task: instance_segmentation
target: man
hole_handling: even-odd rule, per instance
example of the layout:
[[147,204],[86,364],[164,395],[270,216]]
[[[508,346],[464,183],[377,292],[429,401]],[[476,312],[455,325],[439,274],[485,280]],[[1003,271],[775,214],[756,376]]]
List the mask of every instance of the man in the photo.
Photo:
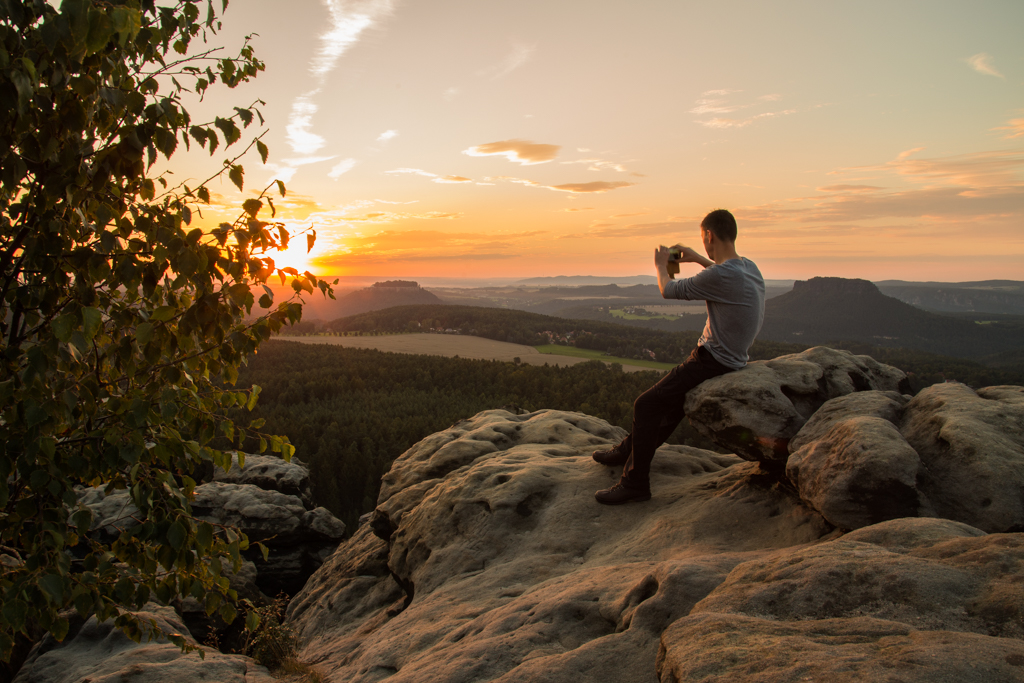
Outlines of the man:
[[[632,429],[629,435],[614,448],[595,452],[592,457],[599,463],[611,466],[625,465],[619,483],[594,495],[599,503],[612,505],[650,500],[650,467],[656,450],[673,432],[684,416],[685,394],[705,380],[744,367],[748,359],[748,351],[762,325],[764,312],[764,281],[756,265],[736,253],[737,224],[732,214],[722,208],[708,214],[701,223],[701,236],[708,259],[689,248],[678,244],[679,258],[670,260],[670,250],[662,245],[654,254],[659,286],[663,298],[707,301],[708,318],[703,333],[691,355],[635,401]],[[678,271],[678,263],[697,263],[705,269],[690,278],[674,280],[669,270]]]

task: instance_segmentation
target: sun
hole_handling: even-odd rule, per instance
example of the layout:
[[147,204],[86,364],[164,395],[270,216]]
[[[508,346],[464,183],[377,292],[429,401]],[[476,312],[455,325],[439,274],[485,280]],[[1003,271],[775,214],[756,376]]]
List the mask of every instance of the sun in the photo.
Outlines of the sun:
[[306,246],[303,239],[301,244],[297,243],[284,250],[268,250],[266,255],[274,260],[275,267],[281,269],[290,267],[295,269],[300,273],[310,270],[311,264],[311,254],[307,253]]

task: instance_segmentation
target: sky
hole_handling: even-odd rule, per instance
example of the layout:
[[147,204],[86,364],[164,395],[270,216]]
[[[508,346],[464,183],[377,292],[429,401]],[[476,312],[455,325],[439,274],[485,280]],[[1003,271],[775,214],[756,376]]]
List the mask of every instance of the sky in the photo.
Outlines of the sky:
[[[267,70],[248,85],[211,89],[202,102],[187,101],[194,122],[261,98],[265,127],[270,157],[264,166],[254,151],[246,159],[246,192],[238,193],[226,178],[210,185],[215,199],[199,224],[211,227],[237,213],[242,201],[278,178],[287,185],[287,197],[276,202],[279,218],[291,229],[316,229],[313,252],[293,247],[277,261],[322,275],[475,278],[654,274],[652,253],[659,244],[700,246],[699,221],[710,210],[727,207],[739,220],[738,252],[756,262],[767,279],[804,279],[817,276],[952,282],[1024,278],[1024,8],[1021,0],[964,2],[673,1],[395,0],[232,0],[214,43],[236,49],[248,33]],[[212,159],[203,153],[178,154],[170,162],[177,179],[206,177],[221,161],[223,147]]]

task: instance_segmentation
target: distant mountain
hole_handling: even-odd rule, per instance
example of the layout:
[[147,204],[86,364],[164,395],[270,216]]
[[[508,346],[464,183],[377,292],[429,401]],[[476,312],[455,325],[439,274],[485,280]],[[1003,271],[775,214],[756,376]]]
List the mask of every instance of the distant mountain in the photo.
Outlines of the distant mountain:
[[1024,341],[1017,326],[999,322],[981,325],[973,321],[927,312],[882,293],[877,286],[867,281],[825,277],[796,282],[791,291],[766,302],[765,322],[760,338],[778,341],[812,344],[840,341],[859,342],[885,347],[900,347],[965,358],[978,358],[1024,349]]
[[882,293],[923,309],[938,312],[970,312],[1024,315],[1024,282],[1000,280],[978,282],[948,283],[888,281],[876,283]]
[[513,284],[520,286],[543,286],[547,287],[556,286],[605,285],[615,284],[628,285],[657,284],[657,278],[649,275],[643,275],[616,277],[609,276],[561,276],[536,277],[520,280]]
[[338,298],[334,313],[339,316],[348,316],[398,306],[428,304],[443,304],[444,302],[432,293],[420,287],[416,282],[404,281],[377,282],[371,287],[355,291]]

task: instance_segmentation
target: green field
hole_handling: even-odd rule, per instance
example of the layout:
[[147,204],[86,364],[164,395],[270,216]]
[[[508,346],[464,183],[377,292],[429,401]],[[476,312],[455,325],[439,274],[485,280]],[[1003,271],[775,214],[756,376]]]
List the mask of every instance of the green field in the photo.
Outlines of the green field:
[[609,312],[613,317],[629,320],[650,320],[655,319],[674,320],[678,319],[678,316],[663,314],[659,314],[639,315],[627,313],[622,309],[610,309]]
[[660,370],[668,370],[676,366],[670,363],[663,363],[646,360],[638,360],[609,356],[600,351],[552,344],[548,344],[533,347],[542,354],[587,358],[607,362],[644,367]]

